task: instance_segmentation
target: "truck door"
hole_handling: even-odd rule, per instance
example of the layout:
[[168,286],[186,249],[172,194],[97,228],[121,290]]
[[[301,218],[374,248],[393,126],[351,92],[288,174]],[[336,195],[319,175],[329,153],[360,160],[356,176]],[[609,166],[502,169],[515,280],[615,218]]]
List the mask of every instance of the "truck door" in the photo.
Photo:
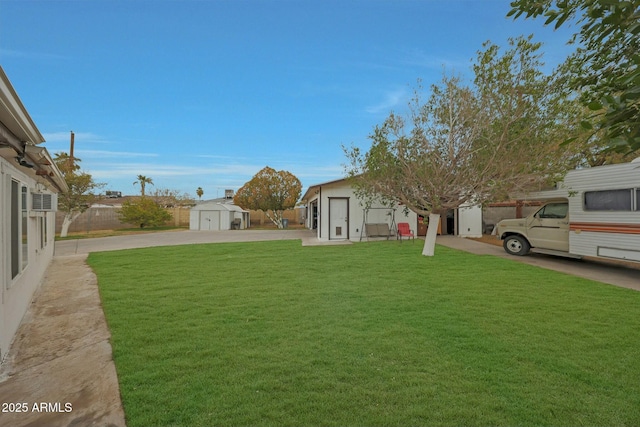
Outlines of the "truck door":
[[533,215],[529,217],[527,226],[529,241],[533,247],[569,252],[569,231],[568,202],[553,202],[545,205]]

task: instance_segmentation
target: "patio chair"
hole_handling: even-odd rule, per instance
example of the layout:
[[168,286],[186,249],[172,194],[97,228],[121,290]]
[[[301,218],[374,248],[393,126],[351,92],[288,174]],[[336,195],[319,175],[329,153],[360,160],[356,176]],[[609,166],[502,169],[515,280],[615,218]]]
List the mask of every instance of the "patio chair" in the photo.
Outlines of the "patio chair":
[[409,224],[407,223],[398,223],[397,226],[397,239],[401,239],[401,243],[404,237],[415,240],[414,232],[410,228]]

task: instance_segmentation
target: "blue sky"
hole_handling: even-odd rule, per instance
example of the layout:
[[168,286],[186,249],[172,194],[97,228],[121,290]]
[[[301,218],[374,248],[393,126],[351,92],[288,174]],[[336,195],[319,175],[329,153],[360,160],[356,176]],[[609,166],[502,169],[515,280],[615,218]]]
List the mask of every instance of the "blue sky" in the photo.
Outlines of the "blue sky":
[[419,78],[426,87],[440,80],[444,71],[468,76],[472,60],[486,39],[504,47],[508,37],[532,34],[544,44],[544,59],[550,69],[562,61],[572,49],[565,44],[574,29],[567,27],[556,33],[538,20],[508,20],[509,0],[103,0],[0,0],[0,63],[44,137],[49,152],[69,151],[70,130],[75,131],[75,153],[84,169],[106,185],[104,189],[136,194],[140,187],[132,185],[139,173],[152,178],[156,188],[172,189],[194,195],[197,187],[204,188],[204,198],[221,197],[225,188],[238,189],[264,166],[291,171],[306,186],[342,177],[345,158],[342,145],[368,147],[368,134],[392,111],[403,111]]

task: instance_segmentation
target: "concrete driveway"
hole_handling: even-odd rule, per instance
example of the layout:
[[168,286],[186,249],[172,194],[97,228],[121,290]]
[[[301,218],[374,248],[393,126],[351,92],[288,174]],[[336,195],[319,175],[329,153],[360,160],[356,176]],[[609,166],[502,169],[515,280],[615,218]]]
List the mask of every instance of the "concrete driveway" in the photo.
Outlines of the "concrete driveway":
[[[307,230],[244,230],[212,232],[185,231],[63,241],[56,242],[55,256],[29,310],[25,316],[7,357],[0,368],[0,402],[26,404],[24,412],[0,413],[0,426],[125,426],[125,421],[110,341],[110,335],[101,305],[96,277],[85,262],[88,252],[146,247],[203,243],[301,239],[304,246],[321,243]],[[640,271],[545,256],[517,257],[508,256],[500,247],[450,236],[438,236],[439,244],[473,253],[498,256],[633,289],[640,290]]]
[[91,252],[162,246],[211,243],[260,241],[275,240],[294,240],[298,239],[307,240],[315,239],[313,235],[309,230],[289,229],[287,230],[249,230],[205,231],[175,231],[155,233],[136,234],[113,237],[94,238],[57,241],[55,248],[55,256],[60,256],[80,254],[86,254]]
[[491,255],[564,273],[617,286],[640,291],[640,269],[628,268],[619,265],[575,259],[539,254],[532,254],[525,256],[515,256],[507,254],[502,247],[453,236],[438,236],[437,243],[442,245],[472,253],[483,255]]

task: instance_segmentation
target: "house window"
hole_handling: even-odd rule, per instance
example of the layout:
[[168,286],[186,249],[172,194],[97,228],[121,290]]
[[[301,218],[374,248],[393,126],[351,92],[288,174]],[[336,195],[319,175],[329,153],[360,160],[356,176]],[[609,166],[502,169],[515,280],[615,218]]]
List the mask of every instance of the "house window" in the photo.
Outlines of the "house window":
[[28,192],[27,187],[15,180],[11,180],[10,208],[10,221],[11,225],[10,236],[10,256],[11,278],[15,278],[28,264],[28,219],[27,200]]
[[28,194],[27,187],[23,185],[21,188],[21,245],[22,249],[21,268],[24,269],[28,263],[28,221],[27,198]]
[[44,245],[46,246],[48,244],[47,223],[48,216],[46,212],[44,213],[43,222],[43,233]]
[[11,258],[11,277],[14,278],[20,273],[20,250],[21,246],[20,239],[20,188],[19,182],[11,180],[11,187],[10,201],[11,209],[10,215],[11,219],[11,229],[10,233],[11,237],[11,252],[10,250]]
[[631,189],[624,189],[620,190],[589,191],[584,193],[584,209],[590,211],[629,211],[633,210],[632,200],[633,190]]
[[40,249],[44,249],[46,242],[45,232],[46,222],[44,217],[39,217],[38,220],[38,231],[40,243]]

